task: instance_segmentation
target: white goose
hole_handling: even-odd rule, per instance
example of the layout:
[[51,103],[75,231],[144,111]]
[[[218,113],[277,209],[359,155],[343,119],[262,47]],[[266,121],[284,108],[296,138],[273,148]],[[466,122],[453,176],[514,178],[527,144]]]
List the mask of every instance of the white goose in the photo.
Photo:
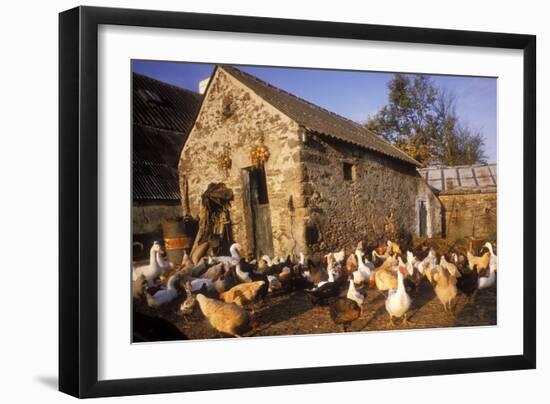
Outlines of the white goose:
[[162,271],[158,264],[157,257],[160,251],[160,245],[156,240],[150,250],[150,255],[149,264],[133,268],[132,276],[132,280],[135,281],[141,276],[143,276],[147,282],[150,287],[158,276],[159,277]]
[[407,313],[411,305],[411,299],[405,290],[404,281],[404,276],[403,272],[406,270],[404,266],[399,266],[397,274],[397,289],[391,289],[388,294],[385,304],[385,306],[390,318],[389,323],[392,327],[394,325],[393,321],[393,317],[399,317],[404,316],[403,324],[408,324],[407,317]]
[[178,281],[179,275],[174,273],[168,280],[166,289],[162,289],[158,291],[153,295],[147,294],[147,302],[150,307],[158,307],[175,299],[178,295],[178,291],[175,286],[177,279]]
[[237,265],[241,259],[240,254],[241,246],[237,243],[233,243],[230,248],[230,256],[219,256],[209,257],[209,263],[218,263],[223,262],[224,264]]
[[156,257],[157,263],[161,271],[161,273],[164,273],[171,270],[173,268],[173,264],[162,256],[159,249],[159,252]]

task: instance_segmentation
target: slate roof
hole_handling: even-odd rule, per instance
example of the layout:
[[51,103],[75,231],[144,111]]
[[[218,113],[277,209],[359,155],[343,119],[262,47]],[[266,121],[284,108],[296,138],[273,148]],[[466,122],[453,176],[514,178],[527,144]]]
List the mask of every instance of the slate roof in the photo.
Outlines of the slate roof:
[[357,123],[311,103],[261,80],[232,66],[221,65],[220,68],[249,88],[256,94],[277,109],[308,130],[322,134],[384,155],[417,166],[421,166],[417,161],[382,138]]
[[179,180],[177,167],[182,147],[194,123],[202,98],[200,94],[165,83],[133,72],[133,158],[132,174],[133,184],[133,201],[180,201]]
[[452,166],[438,166],[423,168],[418,170],[421,175],[432,188],[441,193],[460,193],[483,192],[496,192],[497,182],[497,164],[478,164],[476,165]]

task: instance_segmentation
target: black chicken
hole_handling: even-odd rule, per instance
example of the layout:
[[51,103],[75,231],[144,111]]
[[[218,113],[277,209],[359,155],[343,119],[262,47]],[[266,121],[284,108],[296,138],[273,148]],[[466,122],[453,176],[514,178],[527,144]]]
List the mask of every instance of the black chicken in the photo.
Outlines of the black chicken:
[[342,290],[343,286],[347,284],[347,280],[343,276],[333,282],[328,282],[319,287],[315,289],[305,290],[306,293],[309,297],[312,304],[326,305],[330,298],[338,297]]
[[457,280],[456,286],[467,298],[468,304],[472,303],[472,298],[478,288],[478,284],[479,274],[475,265],[473,271],[465,268],[461,271],[461,276]]

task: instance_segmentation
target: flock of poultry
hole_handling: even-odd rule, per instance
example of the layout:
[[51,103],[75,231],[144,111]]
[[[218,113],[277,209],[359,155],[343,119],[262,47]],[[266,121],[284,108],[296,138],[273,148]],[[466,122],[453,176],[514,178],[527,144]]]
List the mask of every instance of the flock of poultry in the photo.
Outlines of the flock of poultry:
[[176,268],[163,257],[161,245],[156,241],[151,248],[149,264],[133,268],[133,298],[145,298],[149,307],[158,307],[174,300],[181,293],[185,293],[185,299],[178,310],[181,315],[190,315],[196,303],[213,328],[223,335],[238,337],[253,325],[252,320],[254,303],[263,301],[267,294],[279,290],[301,290],[306,293],[314,305],[328,306],[331,319],[346,331],[352,322],[359,318],[363,312],[366,292],[369,287],[385,293],[385,308],[389,317],[389,325],[394,326],[394,318],[402,318],[403,324],[408,324],[407,315],[411,306],[412,299],[421,281],[425,278],[433,287],[435,294],[443,306],[444,311],[454,317],[453,306],[459,291],[465,295],[470,304],[478,291],[496,285],[497,258],[489,241],[483,247],[488,250],[479,257],[469,252],[465,256],[457,253],[439,257],[433,249],[426,249],[415,254],[408,250],[403,261],[401,247],[396,242],[388,241],[386,246],[372,251],[371,260],[367,258],[361,241],[353,253],[347,256],[343,250],[325,255],[320,265],[315,265],[302,254],[296,259],[264,256],[260,259],[248,262],[241,257],[239,243],[232,244],[229,256],[206,257],[194,264],[186,254],[181,265]]

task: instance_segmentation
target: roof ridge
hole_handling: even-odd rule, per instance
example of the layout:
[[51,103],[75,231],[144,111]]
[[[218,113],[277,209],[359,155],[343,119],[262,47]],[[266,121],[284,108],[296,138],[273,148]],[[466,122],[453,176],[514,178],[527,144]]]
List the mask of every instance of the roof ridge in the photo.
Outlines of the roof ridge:
[[195,96],[198,96],[198,99],[202,97],[200,93],[183,87],[178,86],[174,84],[163,81],[143,74],[135,72],[132,72],[132,74],[148,80],[153,81],[162,85],[168,86],[180,91],[182,91],[190,93]]
[[[281,88],[267,82],[263,80],[258,77],[239,69],[232,65],[219,65],[223,68],[228,67],[239,72],[239,74],[245,75],[256,81],[257,81],[275,90],[286,94],[317,109],[321,110],[353,124],[359,128],[366,129],[357,122],[349,118],[343,116],[335,112],[313,103],[295,94],[289,92]],[[371,131],[371,133],[375,133]]]
[[[330,115],[337,120],[332,124],[337,126],[342,130],[346,130],[344,123],[350,124],[360,132],[360,136],[364,136],[364,140],[368,142],[369,138],[372,143],[379,144],[376,147],[363,144],[360,140],[345,139],[333,133],[319,132],[365,148],[370,149],[387,156],[398,159],[420,167],[420,163],[406,153],[361,124],[327,109],[315,104],[300,97],[265,81],[232,65],[226,64],[220,64],[219,67],[238,80],[242,79],[247,80],[251,80],[277,93],[287,95],[292,99],[301,103],[315,110]],[[383,150],[384,146],[389,146],[396,154]],[[249,87],[249,83],[243,82],[245,86]],[[270,99],[265,101],[271,103]],[[307,129],[315,130],[313,127]],[[261,94],[257,94],[262,98]],[[296,120],[296,116],[292,119]],[[302,124],[307,127],[309,125]]]

